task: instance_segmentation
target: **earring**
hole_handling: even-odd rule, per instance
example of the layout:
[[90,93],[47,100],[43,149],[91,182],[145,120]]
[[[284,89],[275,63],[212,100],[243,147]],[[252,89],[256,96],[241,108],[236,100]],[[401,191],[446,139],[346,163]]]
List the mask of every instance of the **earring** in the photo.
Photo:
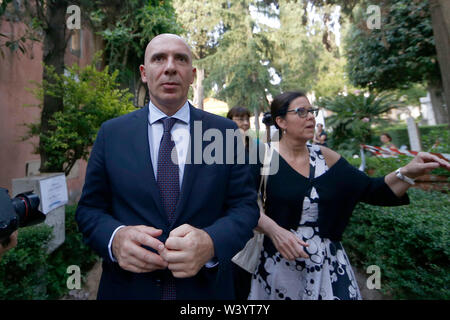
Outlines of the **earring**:
[[287,131],[285,130],[287,129],[283,129],[283,134],[286,134]]

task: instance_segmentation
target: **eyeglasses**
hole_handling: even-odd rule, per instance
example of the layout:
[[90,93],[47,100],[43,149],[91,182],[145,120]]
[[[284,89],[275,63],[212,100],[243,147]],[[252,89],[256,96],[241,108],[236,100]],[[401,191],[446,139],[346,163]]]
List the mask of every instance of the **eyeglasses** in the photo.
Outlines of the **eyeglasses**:
[[316,117],[318,114],[319,109],[311,109],[299,108],[295,108],[295,109],[287,111],[288,112],[296,112],[299,117],[303,118],[307,117],[308,112],[309,112],[314,116]]

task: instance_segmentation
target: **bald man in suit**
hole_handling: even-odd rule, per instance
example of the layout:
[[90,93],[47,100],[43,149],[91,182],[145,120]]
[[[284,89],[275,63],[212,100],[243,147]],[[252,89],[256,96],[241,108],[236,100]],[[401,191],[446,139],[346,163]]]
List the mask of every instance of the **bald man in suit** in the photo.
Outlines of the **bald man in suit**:
[[[154,37],[146,48],[144,65],[140,65],[141,79],[149,88],[150,103],[142,109],[106,122],[102,125],[90,156],[82,195],[77,208],[76,219],[86,242],[103,258],[103,270],[97,299],[234,299],[231,259],[253,235],[252,231],[259,219],[256,192],[251,181],[250,167],[239,163],[238,137],[234,136],[233,162],[213,163],[194,160],[199,153],[203,155],[208,144],[202,137],[206,130],[215,130],[225,137],[227,130],[238,130],[233,121],[194,108],[187,100],[189,86],[193,83],[196,71],[192,64],[192,53],[186,42],[177,35],[164,34]],[[170,142],[176,158],[168,161],[167,152]],[[195,133],[194,129],[201,133],[200,139]],[[222,147],[225,154],[231,150]]]

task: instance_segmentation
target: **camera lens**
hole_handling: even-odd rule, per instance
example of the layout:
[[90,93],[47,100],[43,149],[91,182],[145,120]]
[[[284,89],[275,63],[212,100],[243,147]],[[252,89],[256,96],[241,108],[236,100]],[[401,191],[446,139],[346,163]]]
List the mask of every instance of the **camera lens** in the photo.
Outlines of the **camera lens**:
[[29,210],[26,202],[25,198],[21,197],[17,197],[13,199],[12,200],[11,202],[17,215],[19,216],[19,221],[24,221],[24,220],[28,215]]
[[37,223],[37,222],[41,222],[45,219],[45,215],[44,215],[38,211],[40,200],[38,195],[28,192],[29,193],[20,194],[14,198],[11,202],[19,219],[19,226],[21,227]]

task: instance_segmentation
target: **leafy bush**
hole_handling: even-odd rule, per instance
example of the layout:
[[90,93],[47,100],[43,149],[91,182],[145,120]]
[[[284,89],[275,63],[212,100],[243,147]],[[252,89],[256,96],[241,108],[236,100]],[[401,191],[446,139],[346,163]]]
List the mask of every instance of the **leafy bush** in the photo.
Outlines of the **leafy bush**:
[[170,33],[179,34],[183,31],[176,17],[171,1],[150,1],[134,0],[125,2],[120,7],[111,3],[111,10],[106,10],[100,5],[97,10],[91,12],[91,18],[95,26],[104,40],[106,46],[105,50],[106,62],[112,71],[116,70],[120,70],[119,81],[124,84],[135,82],[137,67],[143,59],[144,51],[143,49],[154,36],[164,33]]
[[410,149],[409,136],[408,137],[407,125],[405,124],[399,124],[397,125],[385,127],[378,127],[374,129],[374,131],[376,135],[376,142],[374,139],[374,145],[381,145],[379,138],[382,133],[387,133],[391,136],[392,140],[392,143],[395,145],[399,148],[403,145],[406,145],[408,149]]
[[37,226],[24,228],[19,231],[17,247],[5,253],[0,263],[0,300],[27,299],[46,299],[47,295],[45,289],[47,282],[47,274],[43,273],[46,267],[48,255],[45,249],[51,238],[52,228],[46,225]]
[[[413,159],[411,156],[401,155],[394,157],[384,158],[372,156],[367,156],[366,152],[366,163],[365,172],[371,176],[376,177],[382,176],[386,175],[407,164]],[[341,153],[346,159],[349,163],[358,168],[361,163],[361,158],[352,158],[348,157],[345,153]],[[450,172],[442,168],[437,169],[433,170],[429,173],[431,174],[445,176],[450,177]]]
[[384,158],[372,156],[370,157],[366,157],[366,163],[367,169],[365,170],[373,176],[382,176],[386,175],[407,164],[413,159],[411,156],[400,155],[397,157]]
[[66,237],[64,243],[49,256],[46,252],[46,247],[51,238],[51,227],[44,224],[25,228],[19,230],[18,243],[17,247],[4,254],[0,265],[0,300],[29,299],[58,299],[68,291],[66,282],[69,275],[66,271],[68,266],[73,265],[80,266],[83,281],[87,273],[98,259],[96,255],[83,243],[74,218],[76,206],[66,206]]
[[381,291],[392,296],[396,299],[450,299],[450,254],[449,221],[450,203],[448,195],[437,192],[426,192],[416,189],[410,189],[409,194],[411,202],[410,206],[392,207],[377,207],[364,204],[359,204],[354,212],[344,236],[343,242],[348,252],[353,265],[365,269],[370,265],[378,265],[381,270]]
[[36,147],[35,153],[39,153],[41,147],[45,150],[48,157],[44,167],[50,172],[64,172],[67,176],[78,158],[86,161],[101,124],[105,121],[127,113],[135,109],[131,102],[132,95],[128,90],[120,89],[120,84],[116,81],[118,70],[110,74],[107,67],[102,71],[98,71],[96,67],[97,57],[91,64],[83,68],[75,64],[67,68],[67,72],[62,75],[58,75],[51,66],[45,66],[52,82],[45,81],[41,84],[37,82],[33,93],[41,102],[40,107],[42,107],[44,94],[57,98],[61,98],[64,102],[63,110],[52,113],[49,121],[50,129],[44,133],[41,126],[41,122],[33,123],[27,125],[29,129],[27,135],[22,139],[26,139],[38,136],[41,144]]
[[[427,151],[443,153],[450,153],[450,130],[448,124],[441,124],[439,125],[431,125],[419,126],[423,150]],[[394,126],[374,128],[374,133],[379,137],[382,133],[386,132],[392,137],[392,141],[398,148],[405,144],[409,150],[410,147],[408,133],[406,124],[400,124]],[[439,142],[439,148],[432,149],[432,147],[435,143],[437,139]],[[372,143],[376,145],[380,145],[379,138],[373,140]]]
[[425,130],[421,128],[420,129],[422,133],[421,137],[422,145],[423,149],[427,151],[439,153],[450,153],[450,130],[448,125],[439,125],[441,126],[436,126],[430,130]]
[[317,101],[317,105],[333,112],[331,116],[327,117],[327,126],[331,128],[330,145],[335,149],[357,151],[361,143],[368,143],[372,141],[373,131],[372,126],[376,124],[386,124],[387,120],[382,117],[386,112],[402,105],[390,94],[363,94],[365,93],[353,94],[349,93],[347,96],[340,95],[329,97],[322,97]]

